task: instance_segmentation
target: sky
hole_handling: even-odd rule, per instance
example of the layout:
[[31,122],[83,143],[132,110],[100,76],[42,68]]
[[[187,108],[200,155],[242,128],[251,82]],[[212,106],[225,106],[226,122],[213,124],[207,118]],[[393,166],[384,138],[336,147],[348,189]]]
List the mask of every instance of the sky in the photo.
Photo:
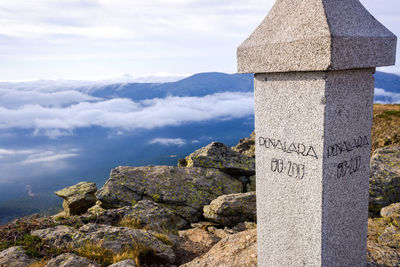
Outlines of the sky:
[[[236,72],[236,48],[260,23],[273,5],[274,0],[144,0],[36,0],[32,1],[20,0],[0,0],[0,81],[17,81],[47,79],[101,80],[123,75],[136,77],[152,75],[163,76],[184,76],[195,73],[214,71],[232,73]],[[396,35],[400,37],[400,0],[395,0],[360,0],[374,16]],[[393,67],[379,69],[384,71],[400,73],[400,47],[397,54],[397,65]]]

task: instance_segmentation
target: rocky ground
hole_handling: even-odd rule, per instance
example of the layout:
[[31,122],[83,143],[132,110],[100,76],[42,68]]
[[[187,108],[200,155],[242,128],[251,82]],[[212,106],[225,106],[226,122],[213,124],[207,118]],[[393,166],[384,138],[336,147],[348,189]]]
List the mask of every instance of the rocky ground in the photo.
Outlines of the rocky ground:
[[[257,249],[254,138],[253,134],[248,138],[241,139],[237,146],[230,148],[220,143],[213,143],[192,153],[184,159],[179,160],[178,166],[118,167],[111,171],[110,178],[99,191],[93,183],[83,182],[55,193],[64,199],[63,212],[52,217],[31,216],[16,220],[0,228],[0,267],[27,266],[35,267],[48,266],[172,266],[257,266]],[[368,233],[368,266],[400,266],[400,149],[393,140],[390,144],[373,139],[374,154],[371,160],[370,195],[370,213]]]

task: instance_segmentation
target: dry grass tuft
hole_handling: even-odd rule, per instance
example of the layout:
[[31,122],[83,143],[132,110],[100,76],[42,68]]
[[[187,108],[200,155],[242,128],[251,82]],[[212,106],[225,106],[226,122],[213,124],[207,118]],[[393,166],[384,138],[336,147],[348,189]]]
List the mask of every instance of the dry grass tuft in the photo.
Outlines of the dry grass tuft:
[[169,245],[170,246],[174,244],[172,242],[167,235],[160,233],[153,233],[154,238],[155,237],[166,245]]

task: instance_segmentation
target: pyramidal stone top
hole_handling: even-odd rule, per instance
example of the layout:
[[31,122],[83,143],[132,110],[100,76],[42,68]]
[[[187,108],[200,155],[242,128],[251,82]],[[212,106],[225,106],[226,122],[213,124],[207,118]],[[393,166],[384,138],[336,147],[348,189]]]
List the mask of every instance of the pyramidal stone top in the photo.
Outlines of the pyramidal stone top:
[[394,65],[395,61],[397,38],[368,12],[358,0],[277,0],[275,4],[265,19],[251,35],[237,48],[238,73],[257,73],[280,72],[341,70],[360,68],[372,68],[380,66]]

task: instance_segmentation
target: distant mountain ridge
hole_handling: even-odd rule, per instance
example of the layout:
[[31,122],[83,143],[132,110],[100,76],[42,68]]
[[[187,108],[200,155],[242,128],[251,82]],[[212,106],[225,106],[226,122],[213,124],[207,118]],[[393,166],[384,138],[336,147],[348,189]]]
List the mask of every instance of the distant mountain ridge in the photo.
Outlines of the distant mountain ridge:
[[253,74],[229,74],[214,72],[209,73],[199,73],[175,82],[159,83],[119,83],[96,88],[93,92],[89,93],[93,96],[106,98],[119,97],[129,98],[136,101],[140,100],[156,98],[163,98],[169,95],[184,97],[185,96],[197,96],[199,97],[212,94],[226,92],[249,92],[253,91]]
[[[207,72],[193,75],[175,82],[159,83],[119,83],[98,87],[89,93],[93,96],[107,98],[119,97],[128,98],[137,101],[155,98],[163,98],[169,95],[178,96],[197,96],[199,97],[211,94],[225,92],[252,92],[254,89],[254,83],[253,74],[230,74],[215,72]],[[379,102],[392,103],[396,99],[396,95],[400,96],[400,76],[395,74],[387,73],[379,71],[375,73],[375,88],[383,89],[387,92],[382,94],[376,93],[375,100]]]

